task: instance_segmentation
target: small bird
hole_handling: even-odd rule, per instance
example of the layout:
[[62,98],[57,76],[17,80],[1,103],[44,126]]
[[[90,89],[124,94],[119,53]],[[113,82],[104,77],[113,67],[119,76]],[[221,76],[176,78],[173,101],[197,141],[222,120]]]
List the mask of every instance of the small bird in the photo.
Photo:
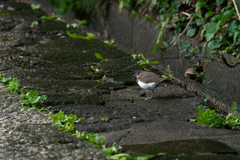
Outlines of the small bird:
[[[152,90],[152,95],[154,91],[154,90],[160,83],[161,82],[165,80],[166,79],[162,78],[158,75],[152,72],[142,71],[143,70],[139,70],[135,72],[134,76],[137,77],[137,82],[140,87],[147,90],[147,94],[148,94],[148,90]],[[149,97],[149,94],[148,97],[145,99],[151,99],[152,97],[153,96]]]

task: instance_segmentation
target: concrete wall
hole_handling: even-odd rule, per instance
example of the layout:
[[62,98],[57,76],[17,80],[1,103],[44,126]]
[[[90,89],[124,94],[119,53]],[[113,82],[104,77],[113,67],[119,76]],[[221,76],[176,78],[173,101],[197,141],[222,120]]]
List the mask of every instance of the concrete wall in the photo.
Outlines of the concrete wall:
[[[164,57],[160,52],[156,52],[151,55],[147,54],[150,53],[156,43],[159,31],[155,29],[156,23],[151,23],[147,21],[145,17],[132,18],[126,13],[119,13],[118,6],[115,4],[110,6],[108,14],[105,18],[104,26],[98,23],[97,24],[98,18],[95,18],[95,20],[89,21],[89,25],[92,29],[103,33],[104,28],[106,30],[109,36],[108,38],[110,39],[114,38],[117,42],[133,50],[137,53],[142,53],[146,56],[147,55],[150,57],[157,58]],[[223,99],[224,98],[237,101],[240,105],[240,93],[238,80],[240,75],[240,66],[233,68],[228,68],[225,64],[218,62],[212,62],[206,70],[207,74],[206,77],[206,81],[213,80],[213,82],[206,87],[218,93],[223,95]],[[162,64],[165,68],[169,64],[173,71],[183,75],[188,68],[192,68],[192,66],[184,57],[179,59],[173,59],[159,60],[160,64]],[[167,57],[172,57],[183,56],[179,48],[174,47],[171,51],[167,52]],[[171,37],[175,35],[173,31],[166,31],[163,37],[164,41],[169,42],[173,39]],[[201,46],[201,44],[198,44],[196,40],[189,38],[183,35],[181,39],[182,39],[192,43]],[[226,57],[232,61],[231,56]]]

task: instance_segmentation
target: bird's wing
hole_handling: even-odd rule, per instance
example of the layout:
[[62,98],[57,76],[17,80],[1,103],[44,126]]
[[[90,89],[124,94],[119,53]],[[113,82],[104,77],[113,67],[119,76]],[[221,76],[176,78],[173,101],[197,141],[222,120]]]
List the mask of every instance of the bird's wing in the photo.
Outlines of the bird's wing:
[[158,75],[154,73],[150,72],[147,73],[149,74],[145,74],[147,75],[140,77],[147,83],[155,82],[160,81],[161,81],[165,80]]

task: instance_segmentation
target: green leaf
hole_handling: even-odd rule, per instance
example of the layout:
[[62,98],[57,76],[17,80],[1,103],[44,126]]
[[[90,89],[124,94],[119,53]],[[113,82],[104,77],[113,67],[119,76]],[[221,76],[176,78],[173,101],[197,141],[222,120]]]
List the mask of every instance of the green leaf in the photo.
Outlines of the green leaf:
[[159,62],[155,61],[153,62],[150,63],[152,64],[159,64]]
[[99,53],[95,53],[95,56],[99,59],[103,60],[103,58]]
[[221,20],[220,25],[221,25],[225,24],[226,20],[230,18],[231,18],[231,17],[233,14],[234,13],[230,10],[229,10],[225,12],[224,11],[223,16]]
[[198,18],[198,16],[195,20],[197,26],[201,26],[203,22],[203,18]]
[[240,22],[238,20],[235,20],[231,21],[228,25],[228,29],[230,32],[234,32],[236,29],[240,29]]
[[218,47],[219,43],[220,40],[216,39],[211,40],[208,44],[208,46],[210,49],[214,49]]
[[145,62],[143,62],[138,65],[147,65],[149,63]]
[[107,40],[104,41],[105,44],[109,44],[109,41]]
[[162,75],[162,78],[166,79],[170,78],[168,76],[164,75]]
[[79,25],[87,24],[87,20],[83,19],[85,20],[81,20],[79,23]]
[[114,43],[115,39],[111,39],[110,43],[112,43],[110,44]]
[[209,41],[213,38],[216,33],[215,32],[213,33],[207,33],[205,34],[207,42],[208,41]]
[[237,105],[236,101],[232,101],[231,106],[232,107],[231,111],[235,113],[236,108],[237,110]]
[[167,69],[170,76],[171,74],[171,70],[169,65],[168,64]]
[[196,64],[196,62],[192,61],[187,61],[192,64]]
[[145,15],[146,19],[150,22],[154,22],[151,17],[146,14]]
[[205,14],[205,18],[207,18],[215,14],[217,12],[211,11],[210,11]]
[[223,17],[223,13],[219,13],[221,14],[218,14],[211,18],[211,22],[216,22],[214,23],[221,21],[222,17]]
[[36,4],[32,4],[31,6],[33,10],[38,9],[40,9],[41,5],[39,4],[34,5]]
[[212,23],[208,23],[203,26],[204,27],[204,31],[205,29],[207,33],[216,33],[218,31],[219,27],[219,21],[218,23],[216,22],[210,22]]
[[192,37],[195,35],[196,31],[196,27],[189,27],[186,34],[187,36]]
[[[195,11],[196,13],[198,9],[201,8],[208,8],[208,5],[206,3],[202,2],[200,2],[198,1],[195,6]],[[199,12],[198,10],[197,16],[201,18],[202,18],[201,9]]]

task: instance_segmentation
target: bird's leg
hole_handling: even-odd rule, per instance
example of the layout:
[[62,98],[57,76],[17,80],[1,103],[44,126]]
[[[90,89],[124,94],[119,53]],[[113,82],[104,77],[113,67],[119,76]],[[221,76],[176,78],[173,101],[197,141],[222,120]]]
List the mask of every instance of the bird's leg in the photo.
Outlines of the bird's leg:
[[151,99],[152,98],[153,98],[154,89],[152,89]]
[[143,99],[148,100],[149,98],[149,93],[147,89],[147,97]]

